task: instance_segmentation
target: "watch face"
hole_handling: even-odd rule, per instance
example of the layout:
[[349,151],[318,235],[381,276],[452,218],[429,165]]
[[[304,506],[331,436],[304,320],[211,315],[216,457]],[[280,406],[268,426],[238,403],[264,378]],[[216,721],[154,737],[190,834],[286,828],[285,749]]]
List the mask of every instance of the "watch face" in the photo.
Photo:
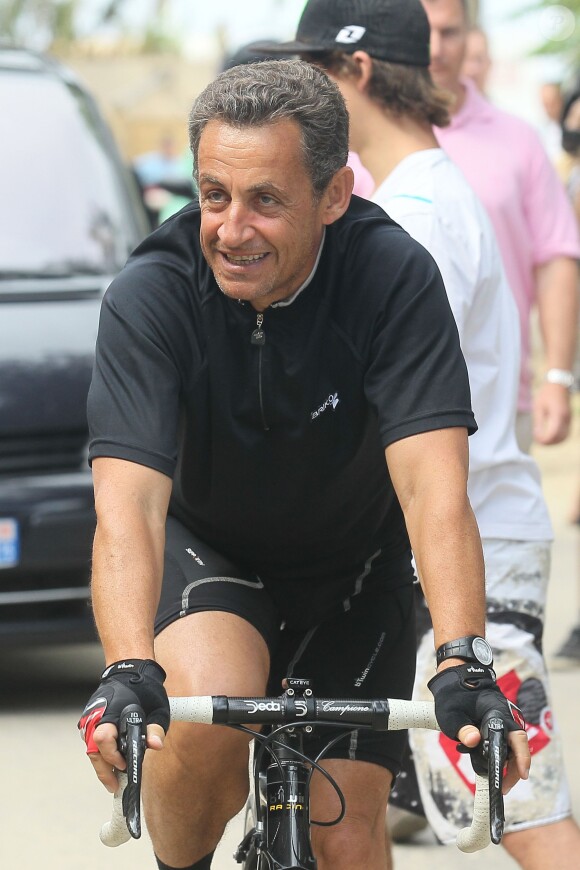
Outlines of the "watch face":
[[479,637],[475,637],[472,643],[472,646],[474,654],[480,663],[484,665],[491,665],[493,658],[492,650],[489,644],[485,639]]

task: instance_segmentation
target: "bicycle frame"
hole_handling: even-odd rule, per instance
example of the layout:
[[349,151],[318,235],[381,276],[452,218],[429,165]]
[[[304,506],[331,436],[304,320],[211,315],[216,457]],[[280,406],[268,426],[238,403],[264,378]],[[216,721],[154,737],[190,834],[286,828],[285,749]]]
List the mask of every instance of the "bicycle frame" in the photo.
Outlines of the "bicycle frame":
[[[266,736],[249,732],[266,747],[255,750],[252,767],[253,799],[256,815],[254,827],[247,832],[234,857],[247,870],[317,870],[310,843],[309,783],[313,768],[321,769],[316,760],[306,759],[302,751],[302,732],[321,724],[341,726],[341,735],[347,730],[369,727],[378,730],[396,730],[417,727],[438,729],[433,703],[396,700],[315,699],[308,680],[288,678],[285,694],[275,698],[233,698],[222,696],[203,696],[188,698],[170,698],[171,715],[174,720],[241,727],[250,724],[269,724],[274,730]],[[487,777],[476,774],[476,790],[472,825],[458,833],[457,846],[461,851],[472,852],[486,847],[490,842],[499,843],[503,832],[503,798],[501,793],[503,770],[507,753],[503,721],[493,712],[481,726],[484,751],[489,770]],[[127,774],[120,774],[120,787],[115,796],[112,819],[101,829],[101,840],[105,845],[114,846],[138,836],[134,817],[139,785],[130,781],[127,788]],[[131,774],[142,767],[132,753],[144,752],[142,741],[125,739],[127,766]],[[260,778],[263,758],[267,758],[265,796],[261,792]]]
[[[310,840],[310,802],[309,791],[310,767],[298,756],[303,755],[303,728],[282,730],[276,738],[275,760],[271,759],[264,773],[260,768],[260,758],[255,759],[255,787],[251,799],[252,810],[250,820],[251,824],[233,858],[243,865],[243,870],[255,870],[264,866],[272,870],[316,870],[317,862],[313,855]],[[245,814],[247,827],[248,809]]]

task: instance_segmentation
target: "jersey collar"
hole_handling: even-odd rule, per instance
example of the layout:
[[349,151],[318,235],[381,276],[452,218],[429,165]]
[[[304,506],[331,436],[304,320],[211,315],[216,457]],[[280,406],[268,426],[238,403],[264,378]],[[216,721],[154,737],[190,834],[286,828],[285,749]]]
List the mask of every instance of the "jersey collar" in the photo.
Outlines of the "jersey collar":
[[290,296],[284,299],[274,303],[270,306],[271,308],[286,307],[292,304],[310,283],[317,269],[324,245],[326,232],[326,227],[324,227],[323,234],[318,253],[313,267],[310,274],[300,287]]

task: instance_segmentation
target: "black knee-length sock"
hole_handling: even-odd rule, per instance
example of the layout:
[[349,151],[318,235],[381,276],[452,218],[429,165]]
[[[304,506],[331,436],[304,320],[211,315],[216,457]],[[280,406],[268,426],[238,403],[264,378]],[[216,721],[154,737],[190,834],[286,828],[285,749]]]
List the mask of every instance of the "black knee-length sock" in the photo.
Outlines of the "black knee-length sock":
[[214,852],[213,852],[188,867],[180,868],[174,868],[164,863],[156,856],[156,860],[158,865],[159,870],[210,870],[212,858],[213,858]]

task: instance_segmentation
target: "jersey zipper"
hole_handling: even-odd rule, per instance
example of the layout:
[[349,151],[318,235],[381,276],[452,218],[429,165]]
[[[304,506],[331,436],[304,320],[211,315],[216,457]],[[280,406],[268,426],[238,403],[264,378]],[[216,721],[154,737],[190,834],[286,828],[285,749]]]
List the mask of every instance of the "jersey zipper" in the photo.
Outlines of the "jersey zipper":
[[263,428],[268,432],[270,428],[267,422],[264,409],[262,376],[263,354],[263,348],[265,344],[266,338],[265,332],[262,327],[264,319],[264,315],[260,311],[257,315],[256,327],[252,333],[251,338],[251,343],[258,347],[258,393],[260,410]]

